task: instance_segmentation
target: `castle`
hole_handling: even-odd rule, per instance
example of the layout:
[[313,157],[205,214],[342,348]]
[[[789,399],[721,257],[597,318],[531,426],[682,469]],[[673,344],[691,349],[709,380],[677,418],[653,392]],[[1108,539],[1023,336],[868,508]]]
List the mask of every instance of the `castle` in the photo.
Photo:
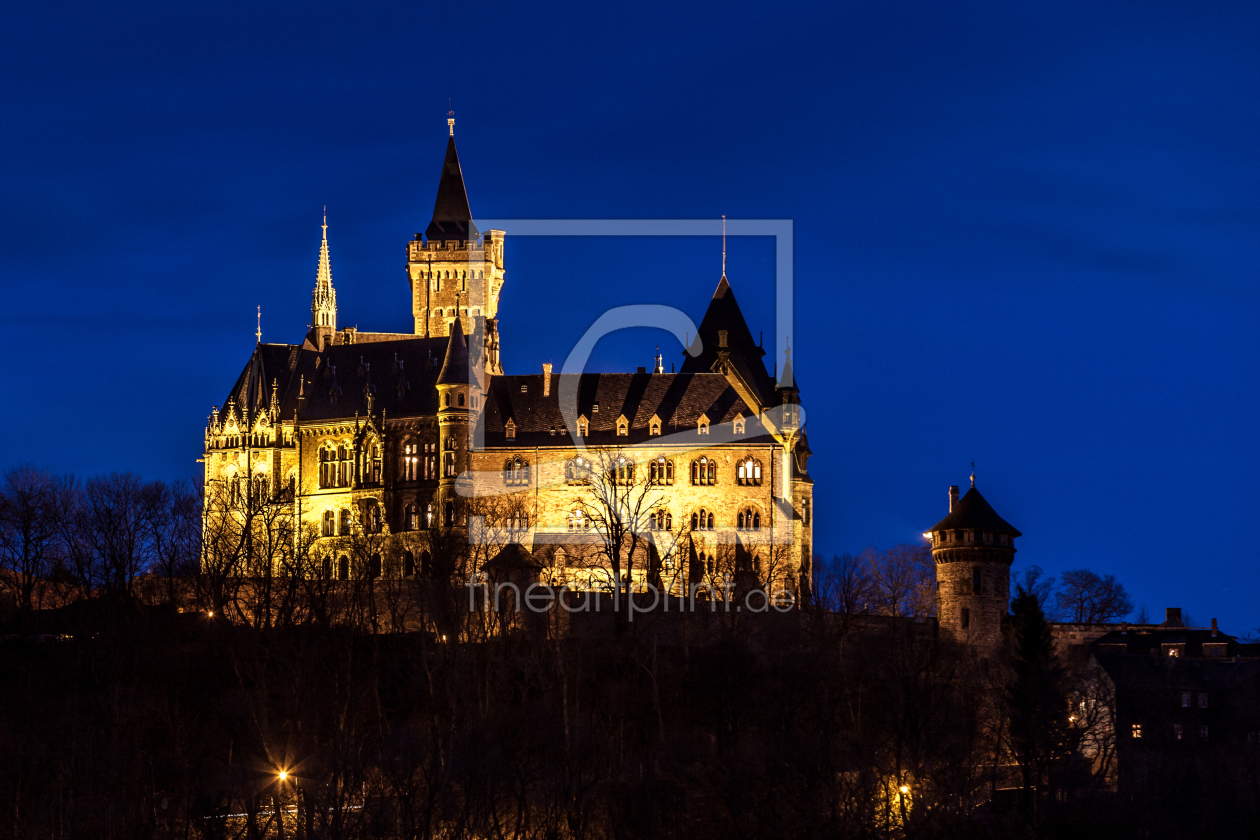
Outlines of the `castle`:
[[[215,406],[205,432],[205,479],[210,521],[232,506],[277,506],[295,525],[293,539],[309,535],[310,573],[336,579],[423,574],[429,548],[415,536],[453,528],[474,543],[510,546],[548,582],[580,588],[608,588],[607,523],[599,521],[596,485],[639,486],[648,506],[625,519],[638,560],[620,576],[629,585],[652,583],[673,592],[726,573],[752,574],[760,584],[796,594],[810,572],[812,481],[807,471],[808,445],[789,357],[774,381],[724,274],[678,371],[668,373],[659,354],[651,372],[557,374],[549,363],[533,374],[505,374],[499,335],[499,299],[505,280],[505,231],[477,229],[470,208],[451,121],[432,219],[406,246],[413,334],[375,333],[340,327],[325,218],[308,333],[300,344],[258,343],[220,408]],[[365,561],[345,546],[363,535],[377,540]]]

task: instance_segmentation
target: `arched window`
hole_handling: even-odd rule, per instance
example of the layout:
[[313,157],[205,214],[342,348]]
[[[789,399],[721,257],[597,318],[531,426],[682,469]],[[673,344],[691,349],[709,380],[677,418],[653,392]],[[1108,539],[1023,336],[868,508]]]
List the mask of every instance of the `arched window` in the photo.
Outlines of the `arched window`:
[[323,514],[322,531],[322,536],[329,537],[335,535],[335,513],[331,510],[325,510]]
[[713,459],[709,459],[706,457],[702,457],[692,462],[692,473],[691,480],[693,485],[708,486],[717,484],[717,462]]
[[366,464],[371,483],[378,484],[382,481],[382,448],[374,441],[368,446],[368,458]]
[[619,456],[613,467],[613,473],[612,477],[615,483],[621,485],[631,485],[634,481],[634,463],[623,456]]
[[589,432],[589,425],[588,420],[584,417],[579,417],[578,424],[578,433],[580,437],[587,437]]
[[408,440],[403,445],[403,455],[400,465],[400,479],[404,481],[413,481],[418,479],[419,475],[419,458],[417,454],[418,446],[414,440]]
[[349,559],[344,555],[339,558],[338,565],[338,580],[349,580]]
[[379,533],[382,529],[382,519],[380,507],[373,501],[369,500],[366,505],[366,517],[369,533]]
[[351,512],[347,509],[342,509],[340,513],[340,526],[339,531],[341,536],[347,536],[351,534],[352,526],[351,528],[352,519]]
[[344,444],[337,447],[338,462],[336,473],[336,486],[343,487],[351,485],[352,476],[352,452],[350,448]]
[[416,530],[418,527],[418,517],[416,505],[409,503],[404,507],[404,528],[408,531]]
[[404,554],[404,577],[412,577],[415,573],[415,563],[414,556],[411,551],[406,551]]
[[762,466],[760,461],[749,456],[740,460],[737,466],[737,480],[740,485],[755,486],[761,485],[762,481]]
[[530,467],[528,462],[518,455],[505,461],[504,474],[504,482],[509,486],[527,486],[530,482]]
[[[811,515],[811,500],[806,498],[803,502],[803,523],[806,527],[810,525]],[[1006,544],[1005,534],[1002,539],[1002,544]]]
[[459,407],[465,407],[465,396],[462,392],[458,394],[457,402]]
[[672,530],[672,515],[666,509],[662,509],[652,512],[649,521],[649,529],[655,531],[668,531]]
[[761,526],[761,519],[759,511],[752,508],[747,508],[739,511],[737,519],[737,528],[740,530],[749,530],[751,531],[760,530]]
[[444,395],[444,407],[451,407],[451,397],[449,393]]
[[433,504],[431,502],[426,504],[425,515],[425,523],[424,527],[427,529],[432,529],[434,525],[434,519],[435,517]]
[[324,488],[335,486],[334,471],[336,466],[333,462],[334,452],[326,448],[322,448],[319,452],[319,487]]
[[589,530],[591,523],[582,510],[576,510],[569,513],[567,519],[567,527],[569,532],[580,532]]
[[257,504],[265,503],[269,497],[269,482],[266,474],[258,474],[253,477],[251,481],[251,492],[253,501]]
[[589,481],[591,462],[581,457],[578,457],[566,462],[566,482],[569,484],[587,484]]
[[331,555],[323,557],[322,570],[324,579],[331,579],[333,571],[332,560]]
[[380,577],[382,572],[382,565],[381,556],[379,553],[375,553],[370,557],[368,573],[371,579],[376,579]]
[[698,531],[713,531],[715,521],[713,513],[702,508],[697,513],[693,513],[692,518],[692,529]]
[[527,513],[520,512],[511,513],[506,521],[506,527],[510,533],[516,534],[528,530],[529,526],[529,518]]
[[674,482],[674,466],[672,461],[661,456],[651,461],[649,478],[653,485],[672,485]]

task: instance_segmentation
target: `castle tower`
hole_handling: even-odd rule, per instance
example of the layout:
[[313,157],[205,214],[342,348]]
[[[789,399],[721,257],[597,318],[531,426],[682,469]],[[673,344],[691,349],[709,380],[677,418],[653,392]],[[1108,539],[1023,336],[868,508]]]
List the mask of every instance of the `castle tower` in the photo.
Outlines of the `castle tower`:
[[444,360],[435,384],[438,392],[439,447],[441,451],[439,491],[442,498],[441,514],[444,518],[443,525],[456,524],[457,480],[468,468],[468,451],[471,433],[484,398],[481,386],[480,370],[471,361],[460,318],[456,318],[452,326]]
[[1010,587],[1010,569],[1015,551],[1014,540],[1022,534],[998,515],[976,488],[973,473],[971,489],[959,500],[957,486],[950,487],[950,513],[932,528],[930,536],[938,586],[937,600],[939,624],[942,630],[965,642],[983,650],[995,650],[1002,642],[1002,620],[1007,615]]
[[408,273],[411,289],[415,334],[427,337],[448,336],[457,317],[470,326],[467,334],[476,338],[471,348],[476,362],[492,374],[501,374],[497,326],[497,307],[504,278],[503,257],[504,232],[499,230],[479,231],[473,221],[453,134],[454,118],[448,120],[450,133],[431,222],[422,235],[418,233],[408,247]]
[[331,342],[336,330],[336,295],[332,283],[326,219],[326,213],[322,227],[323,235],[319,258],[316,283],[312,298],[312,311],[311,332],[312,344],[321,351]]

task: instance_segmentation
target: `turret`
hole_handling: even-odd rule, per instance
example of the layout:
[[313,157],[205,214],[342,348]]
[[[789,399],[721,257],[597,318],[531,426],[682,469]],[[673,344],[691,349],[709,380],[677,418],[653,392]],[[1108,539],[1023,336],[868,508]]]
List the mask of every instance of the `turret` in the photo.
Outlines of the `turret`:
[[326,218],[326,213],[322,227],[323,233],[317,272],[317,278],[312,300],[311,340],[315,347],[321,352],[331,343],[336,330],[336,295],[332,285]]
[[996,649],[1002,641],[1002,620],[1007,615],[1010,586],[1010,570],[1015,551],[1014,540],[1022,534],[998,515],[976,488],[973,474],[971,489],[959,500],[957,487],[950,487],[950,512],[927,535],[931,541],[937,581],[938,622],[942,630],[986,652]]
[[477,336],[478,340],[472,347],[474,362],[493,374],[502,374],[497,329],[497,306],[505,275],[503,258],[504,232],[499,230],[480,231],[473,220],[453,133],[454,118],[449,118],[450,134],[431,221],[423,233],[417,233],[408,246],[408,274],[412,297],[415,334],[427,337],[447,337],[456,318],[462,319],[466,327],[475,323],[478,328],[465,332],[466,337]]
[[455,486],[458,478],[469,468],[468,455],[470,436],[483,401],[481,370],[471,361],[461,322],[457,317],[453,324],[444,359],[435,384],[438,392],[438,419],[441,455],[440,484],[443,501],[443,515],[449,520],[454,516]]

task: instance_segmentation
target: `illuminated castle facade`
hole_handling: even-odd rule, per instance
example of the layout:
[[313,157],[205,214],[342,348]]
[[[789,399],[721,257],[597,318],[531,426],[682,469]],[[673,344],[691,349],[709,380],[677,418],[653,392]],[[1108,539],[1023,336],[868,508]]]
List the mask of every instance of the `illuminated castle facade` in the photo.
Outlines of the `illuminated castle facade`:
[[[498,327],[500,292],[506,279],[504,231],[478,229],[470,212],[452,121],[431,222],[406,245],[414,333],[393,335],[339,327],[326,221],[312,300],[310,331],[300,344],[258,344],[220,408],[215,406],[205,433],[206,498],[282,506],[309,541],[314,572],[338,578],[423,573],[424,535],[440,528],[492,533],[526,555],[544,579],[577,588],[601,586],[599,523],[590,521],[591,474],[611,458],[619,461],[628,481],[648,482],[658,503],[636,521],[645,545],[633,582],[655,582],[677,591],[726,567],[761,575],[761,583],[795,591],[809,569],[812,528],[812,481],[807,472],[808,449],[789,358],[776,383],[723,275],[698,330],[698,355],[685,355],[678,372],[667,372],[659,356],[652,372],[560,375],[547,366],[530,375],[504,374]],[[385,555],[364,566],[343,548],[355,535],[377,535]],[[577,405],[562,411],[561,392]]]

